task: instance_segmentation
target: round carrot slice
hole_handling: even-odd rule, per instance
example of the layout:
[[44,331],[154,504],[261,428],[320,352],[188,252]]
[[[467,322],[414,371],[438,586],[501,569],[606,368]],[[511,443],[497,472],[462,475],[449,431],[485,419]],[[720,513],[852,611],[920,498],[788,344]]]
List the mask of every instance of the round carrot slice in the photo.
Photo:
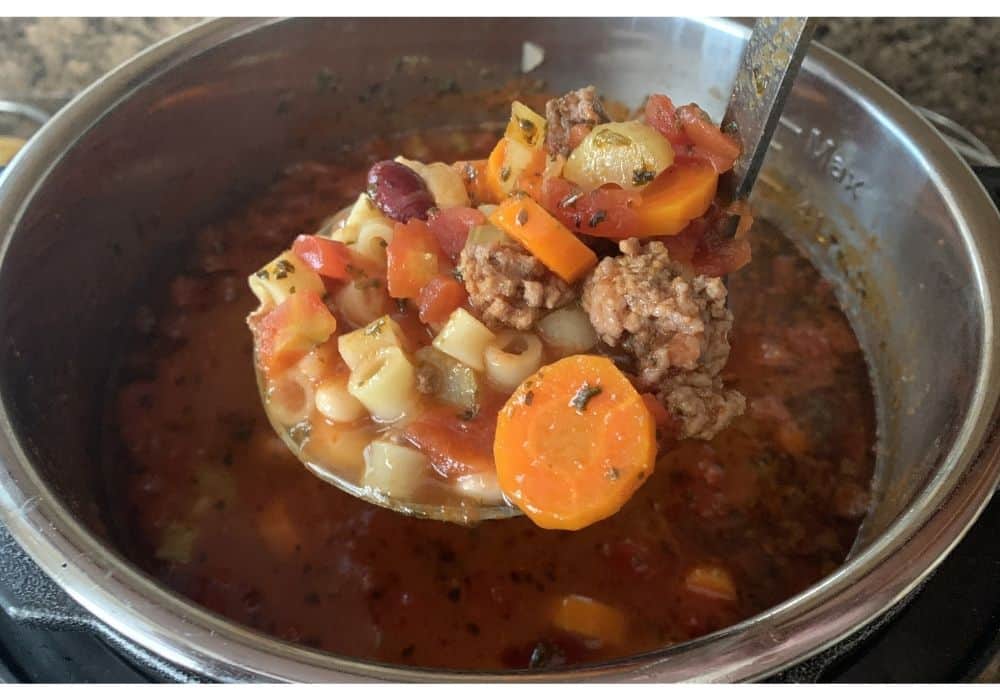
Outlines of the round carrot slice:
[[505,495],[541,528],[576,530],[615,514],[653,471],[656,449],[654,420],[640,394],[608,358],[590,355],[574,355],[544,367],[523,382],[499,413],[494,446],[494,456],[499,484]]

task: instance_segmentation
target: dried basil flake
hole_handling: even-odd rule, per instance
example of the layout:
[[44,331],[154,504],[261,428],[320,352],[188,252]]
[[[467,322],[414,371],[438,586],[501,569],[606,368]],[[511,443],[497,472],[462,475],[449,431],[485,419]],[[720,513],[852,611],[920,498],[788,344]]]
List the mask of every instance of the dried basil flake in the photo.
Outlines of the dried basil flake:
[[585,382],[577,391],[570,401],[570,406],[576,409],[579,413],[583,413],[591,399],[602,393],[602,388],[598,385],[591,385]]

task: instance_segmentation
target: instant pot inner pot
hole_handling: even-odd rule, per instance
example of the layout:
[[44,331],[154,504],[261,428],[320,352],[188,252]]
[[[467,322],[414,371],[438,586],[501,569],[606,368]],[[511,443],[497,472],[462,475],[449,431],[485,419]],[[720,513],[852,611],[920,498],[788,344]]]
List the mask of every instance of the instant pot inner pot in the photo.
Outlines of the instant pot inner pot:
[[[322,159],[372,133],[503,119],[512,93],[534,91],[558,92],[592,82],[610,97],[635,106],[651,91],[668,92],[681,102],[697,100],[718,119],[745,40],[739,31],[674,20],[437,20],[285,21],[230,40],[127,90],[118,105],[95,122],[68,150],[26,203],[0,268],[3,398],[22,446],[55,494],[108,543],[123,546],[107,505],[116,474],[102,470],[102,429],[115,366],[140,304],[150,303],[200,227],[262,188],[286,165],[307,158]],[[870,542],[896,520],[939,470],[972,401],[985,324],[967,240],[956,227],[918,152],[869,106],[851,97],[845,87],[808,61],[786,110],[755,204],[762,215],[797,242],[834,283],[868,356],[877,397],[880,434],[875,504],[862,530],[860,545]],[[524,41],[542,47],[544,62],[526,75],[521,72]]]

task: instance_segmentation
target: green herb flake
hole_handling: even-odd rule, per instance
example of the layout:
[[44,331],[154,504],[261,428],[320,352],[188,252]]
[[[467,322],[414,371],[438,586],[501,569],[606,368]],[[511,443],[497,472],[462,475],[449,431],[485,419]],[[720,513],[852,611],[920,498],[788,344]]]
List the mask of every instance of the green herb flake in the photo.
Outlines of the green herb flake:
[[518,125],[522,133],[529,142],[533,140],[537,127],[533,122],[527,119],[518,119]]
[[598,210],[593,213],[588,222],[590,227],[594,228],[607,219],[607,212],[604,210]]
[[510,167],[506,166],[501,169],[500,176],[501,180],[506,182],[511,176],[511,171]]
[[616,468],[612,468],[605,469],[605,478],[609,481],[617,481],[620,477],[620,471]]
[[285,279],[290,274],[295,273],[295,267],[285,259],[281,258],[274,265],[274,273],[275,279]]
[[364,333],[368,336],[378,336],[382,331],[386,322],[384,317],[371,322],[365,329]]
[[645,168],[638,169],[634,171],[632,181],[634,186],[640,186],[645,185],[651,182],[655,179],[655,172]]
[[270,272],[265,268],[256,272],[255,275],[258,278],[264,280],[270,280]]
[[526,209],[520,209],[517,214],[515,218],[516,222],[519,226],[523,226],[527,223],[529,218],[528,213]]
[[470,407],[463,410],[458,416],[459,419],[466,422],[470,421],[476,418],[479,412],[479,405],[474,405]]
[[530,406],[533,401],[533,393],[530,389],[522,394],[521,403],[526,406]]
[[348,263],[345,268],[349,275],[356,280],[362,280],[367,279],[368,275],[364,271],[350,263]]
[[380,288],[382,284],[381,280],[375,278],[371,278],[371,279],[360,281],[354,283],[356,288],[361,290],[368,289],[376,289]]
[[451,272],[453,278],[459,282],[464,283],[464,278],[460,269],[456,267]]
[[578,413],[583,413],[591,399],[602,393],[602,388],[598,385],[591,385],[586,381],[577,391],[569,403],[572,407],[576,409]]

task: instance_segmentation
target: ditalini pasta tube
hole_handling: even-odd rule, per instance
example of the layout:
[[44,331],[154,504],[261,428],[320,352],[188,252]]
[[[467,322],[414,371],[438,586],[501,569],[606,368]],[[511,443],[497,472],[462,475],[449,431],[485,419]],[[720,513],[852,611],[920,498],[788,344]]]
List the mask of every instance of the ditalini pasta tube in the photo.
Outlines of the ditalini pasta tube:
[[393,237],[394,229],[390,221],[385,219],[369,221],[360,226],[357,239],[353,246],[360,255],[373,262],[382,269],[386,268],[387,260],[387,248]]
[[284,373],[278,378],[270,382],[267,391],[268,408],[272,416],[285,426],[292,426],[308,418],[314,406],[315,395],[311,380],[299,371],[293,370]]
[[416,371],[400,347],[388,346],[380,349],[371,356],[361,362],[352,370],[348,384],[349,393],[360,401],[375,419],[385,422],[395,421],[405,416],[417,401]]
[[262,305],[268,306],[280,304],[297,291],[311,291],[321,296],[325,295],[325,288],[320,276],[290,250],[287,250],[249,277],[249,286]]
[[436,206],[440,208],[457,207],[466,207],[470,204],[467,192],[461,176],[454,168],[447,164],[439,162],[428,164],[406,159],[401,156],[394,160],[416,172],[423,179],[435,201]]
[[494,334],[482,323],[463,308],[458,308],[451,315],[433,341],[433,346],[441,351],[478,371],[484,371],[484,362],[483,357],[486,347],[495,340]]
[[350,245],[356,243],[359,237],[362,227],[371,222],[382,223],[391,226],[392,222],[385,217],[367,194],[362,193],[350,209],[341,227],[334,229],[331,235],[331,239]]
[[383,316],[376,319],[362,328],[340,336],[338,340],[338,347],[341,357],[350,369],[354,370],[363,360],[374,355],[379,349],[390,346],[402,347],[404,335],[402,329],[395,320],[388,316]]
[[426,456],[414,449],[382,440],[377,440],[370,443],[365,450],[365,472],[363,482],[365,486],[395,498],[404,499],[412,497],[427,473],[429,462]]
[[486,373],[489,380],[493,385],[506,391],[513,391],[529,376],[538,370],[542,363],[542,343],[534,334],[505,331],[497,336],[495,340],[486,347],[483,355]]

